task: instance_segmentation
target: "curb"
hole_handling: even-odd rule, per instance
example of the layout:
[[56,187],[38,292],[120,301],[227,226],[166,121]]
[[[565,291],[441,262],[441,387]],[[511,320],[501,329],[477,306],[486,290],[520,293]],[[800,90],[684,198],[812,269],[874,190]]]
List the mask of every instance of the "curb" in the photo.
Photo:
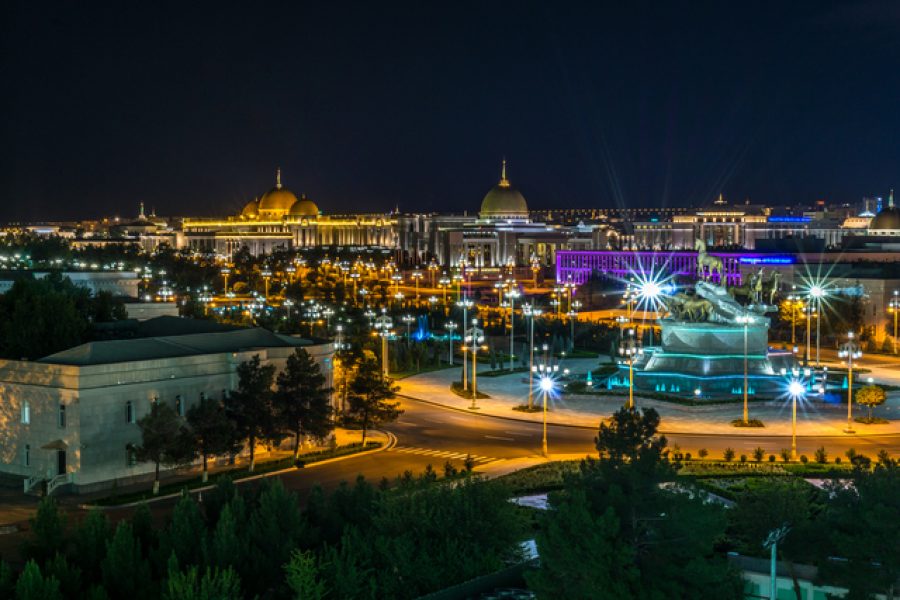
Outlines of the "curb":
[[[451,411],[488,418],[493,418],[535,425],[541,425],[540,421],[525,419],[513,416],[499,415],[474,411],[468,409],[455,407],[429,400],[418,398],[404,394],[398,392],[397,397],[403,398]],[[760,437],[777,438],[792,438],[790,434],[767,433],[763,432],[758,433],[741,433],[736,431],[732,433],[710,433],[674,430],[660,429],[657,434],[666,435],[686,435],[702,437],[731,437],[751,439]],[[573,428],[595,431],[598,426],[594,426],[555,422],[548,419],[548,426]],[[831,434],[821,435],[797,434],[796,438],[832,439],[845,439],[848,434]],[[900,432],[888,433],[861,433],[852,434],[857,438],[882,437],[900,437]],[[600,420],[605,420],[602,416]]]
[[[303,469],[309,469],[318,466],[356,457],[368,455],[388,450],[396,445],[397,439],[394,433],[375,430],[387,437],[387,442],[381,446],[373,449],[318,461],[299,467],[294,466],[279,470],[248,476],[233,480],[236,485],[269,477],[273,477]],[[87,510],[99,509],[104,510],[112,510],[135,507],[141,505],[177,498],[183,495],[184,489],[182,491],[126,503],[113,505],[77,504],[78,509]],[[188,494],[200,493],[214,489],[217,484],[211,484],[187,490]]]

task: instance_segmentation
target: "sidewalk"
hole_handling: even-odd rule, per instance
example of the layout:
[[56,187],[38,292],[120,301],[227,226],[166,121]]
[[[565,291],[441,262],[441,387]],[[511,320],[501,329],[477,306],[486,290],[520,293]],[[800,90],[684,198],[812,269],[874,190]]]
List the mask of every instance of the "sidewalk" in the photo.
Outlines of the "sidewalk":
[[[672,433],[791,436],[791,403],[787,398],[783,402],[749,403],[750,418],[759,419],[765,424],[765,428],[743,428],[731,426],[730,421],[742,418],[742,402],[706,406],[686,406],[669,402],[645,399],[636,394],[635,403],[640,408],[655,408],[662,417],[660,432]],[[478,390],[492,397],[476,401],[479,408],[475,413],[541,423],[543,418],[542,412],[528,413],[512,410],[516,406],[527,403],[528,381],[527,372],[496,377],[479,377]],[[557,396],[548,398],[548,422],[554,424],[594,427],[623,405],[624,397],[602,397],[585,395]],[[450,392],[450,383],[460,379],[459,368],[412,376],[400,381],[400,394],[455,409],[466,410],[471,402]],[[814,400],[797,403],[797,436],[844,436],[847,411],[846,404],[826,404]],[[891,420],[888,424],[867,425],[853,422],[858,435],[900,434],[900,392],[889,392],[887,402],[873,411],[874,416]],[[560,367],[570,369],[574,376],[583,378],[589,369],[597,368],[598,359],[567,359]],[[898,373],[882,366],[871,374],[878,381],[884,381],[880,372],[886,372],[891,380],[899,380]],[[853,406],[854,417],[866,415],[865,408]],[[536,405],[541,403],[540,392],[533,397]],[[479,372],[489,370],[485,365],[479,365]]]

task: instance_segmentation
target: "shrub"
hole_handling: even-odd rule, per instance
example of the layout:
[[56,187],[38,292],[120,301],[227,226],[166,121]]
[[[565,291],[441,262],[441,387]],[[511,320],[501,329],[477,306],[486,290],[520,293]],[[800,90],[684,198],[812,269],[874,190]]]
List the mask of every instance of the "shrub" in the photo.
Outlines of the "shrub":
[[447,460],[444,465],[444,474],[446,478],[451,478],[457,475],[457,470],[449,460]]
[[740,457],[740,462],[742,463],[746,463],[748,458],[746,454],[741,454]]
[[782,449],[780,453],[781,459],[782,457],[783,462],[788,463],[791,459],[791,451],[787,449]]
[[835,464],[841,464],[842,460],[841,457],[838,456],[837,458],[836,456],[834,460]]
[[691,453],[687,452],[689,453],[685,453],[684,458],[685,461],[690,461],[692,460],[692,456]]
[[761,462],[765,456],[765,452],[761,447],[757,447],[753,452],[753,456],[755,461],[757,462]]
[[473,471],[475,464],[474,458],[469,454],[467,454],[464,463],[465,472],[470,473]]
[[768,458],[769,462],[773,463],[776,461],[776,457],[774,454],[770,454]]
[[733,448],[728,447],[724,450],[723,455],[723,457],[725,461],[729,462],[733,460],[735,456],[735,452]]
[[705,459],[708,455],[708,450],[704,448],[700,448],[698,452],[698,455],[701,459]]
[[827,463],[828,455],[823,445],[819,447],[819,448],[815,450],[814,458],[817,463],[822,464]]
[[808,463],[809,458],[805,455],[801,455],[800,458],[801,463],[805,464]]

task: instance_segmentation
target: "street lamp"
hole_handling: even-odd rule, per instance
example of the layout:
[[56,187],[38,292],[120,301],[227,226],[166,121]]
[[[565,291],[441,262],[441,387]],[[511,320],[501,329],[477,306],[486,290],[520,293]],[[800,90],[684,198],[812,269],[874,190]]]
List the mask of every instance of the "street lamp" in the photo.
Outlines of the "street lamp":
[[407,333],[406,337],[407,341],[407,347],[409,347],[411,343],[410,327],[412,322],[416,320],[411,314],[406,314],[401,317],[401,319],[406,325]]
[[[797,401],[805,399],[806,387],[802,381],[798,379],[799,369],[792,369],[793,378],[788,385],[787,392],[792,401],[792,430],[791,453],[791,460],[796,461],[798,457],[797,454],[796,435],[797,413]],[[808,369],[804,372],[808,377],[809,371]]]
[[900,290],[894,290],[892,299],[889,303],[888,310],[893,316],[893,336],[892,345],[893,353],[897,354],[898,319],[898,313],[900,313]]
[[[457,325],[454,321],[449,321],[444,325],[448,332],[448,350],[449,362],[450,366],[454,366],[453,353],[453,331],[456,329]],[[463,361],[465,365],[465,357]]]
[[[467,313],[468,309],[474,305],[473,301],[465,297],[457,303],[457,304],[463,308],[463,315],[462,324],[464,329],[468,320]],[[466,391],[468,387],[467,362],[465,356],[465,340],[463,346],[463,390]],[[451,365],[452,363],[452,353],[451,355]]]
[[533,411],[533,395],[534,347],[534,322],[535,318],[541,315],[543,311],[539,308],[535,308],[533,303],[523,307],[523,311],[526,317],[529,318],[530,333],[529,354],[529,372],[528,395],[528,409]]
[[265,291],[265,297],[268,301],[269,293],[269,281],[272,276],[272,272],[268,268],[261,270],[261,275],[264,279]]
[[291,309],[294,304],[294,301],[289,298],[286,298],[283,302],[283,306],[287,308],[287,320],[290,321],[291,315]]
[[850,434],[855,433],[852,424],[852,383],[854,359],[861,358],[862,354],[860,347],[854,340],[854,332],[848,332],[848,341],[841,345],[839,353],[839,357],[846,359],[848,367],[848,406],[847,427],[844,432]]
[[570,351],[574,351],[575,345],[575,323],[577,320],[578,310],[582,305],[581,301],[575,300],[572,304],[572,309],[569,313],[570,323]]
[[478,318],[472,318],[472,326],[465,334],[465,342],[471,342],[472,362],[472,401],[470,409],[475,410],[478,408],[476,404],[477,394],[477,353],[479,346],[484,340],[484,333],[482,329],[478,328]]
[[387,379],[389,372],[388,349],[388,339],[393,324],[390,316],[386,314],[386,309],[382,308],[383,314],[376,318],[374,325],[382,339],[382,370],[383,378]]
[[743,424],[746,425],[749,423],[748,398],[748,325],[754,321],[753,317],[748,315],[741,315],[736,318],[736,322],[743,325],[744,358],[743,367]]
[[520,294],[517,289],[513,288],[506,293],[507,298],[509,299],[510,315],[510,345],[509,368],[510,372],[514,372],[514,315],[515,311],[514,304],[515,299],[520,296]]
[[629,393],[628,402],[626,406],[629,410],[634,410],[635,406],[633,392],[633,366],[635,357],[642,352],[635,339],[635,333],[634,329],[629,329],[628,333],[630,337],[621,341],[619,349],[619,353],[627,359],[629,367]]
[[540,381],[540,387],[542,392],[543,412],[543,426],[542,449],[542,454],[545,458],[549,456],[548,451],[547,426],[547,400],[548,396],[554,389],[554,381],[549,375],[542,375]]
[[820,285],[813,285],[809,291],[811,297],[815,299],[817,312],[819,316],[816,321],[817,325],[816,352],[816,367],[820,366],[820,340],[821,318],[821,306],[822,298],[826,296],[827,293],[824,287]]
[[231,269],[227,267],[223,267],[220,272],[223,277],[224,283],[224,287],[223,294],[227,294],[228,290],[228,277],[231,272]]
[[416,269],[411,275],[415,283],[415,296],[416,306],[418,309],[420,299],[419,288],[419,283],[423,276],[422,272]]

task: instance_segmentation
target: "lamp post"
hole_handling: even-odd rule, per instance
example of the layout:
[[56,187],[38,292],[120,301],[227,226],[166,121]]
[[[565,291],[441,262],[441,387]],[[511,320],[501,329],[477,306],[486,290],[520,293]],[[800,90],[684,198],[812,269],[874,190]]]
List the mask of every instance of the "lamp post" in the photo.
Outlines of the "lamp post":
[[[469,308],[473,306],[473,301],[465,297],[457,303],[463,308],[463,314],[462,325],[464,330],[465,330],[465,326],[468,321],[467,313]],[[468,388],[467,363],[465,355],[465,340],[463,340],[463,389],[465,392]]]
[[572,309],[569,313],[570,323],[570,351],[574,351],[575,343],[575,324],[577,320],[578,310],[582,304],[580,301],[576,300],[572,303]]
[[407,347],[409,347],[411,343],[411,336],[410,329],[411,323],[415,321],[415,317],[409,314],[406,314],[401,317],[401,319],[406,325],[407,333],[406,337],[407,341]]
[[[806,392],[806,386],[798,378],[799,374],[799,370],[795,368],[792,371],[793,378],[788,385],[788,394],[792,401],[791,460],[795,462],[798,458],[796,440],[797,410],[797,403],[798,399],[802,400],[805,396]],[[810,372],[808,368],[804,372],[808,378]]]
[[811,320],[813,316],[817,316],[815,313],[815,308],[813,302],[811,301],[807,303],[805,308],[807,325],[806,330],[806,340],[805,363],[808,366],[811,359]]
[[[450,366],[454,366],[453,353],[453,331],[456,329],[457,325],[454,321],[448,321],[445,326],[448,332],[448,350],[449,362]],[[463,361],[465,364],[465,359]]]
[[541,374],[540,385],[542,393],[543,410],[542,411],[543,416],[542,423],[543,434],[542,439],[542,454],[546,459],[549,455],[548,450],[547,425],[547,401],[548,395],[554,390],[554,380],[547,374]]
[[515,311],[514,304],[515,299],[520,295],[517,289],[514,288],[509,290],[506,295],[509,300],[510,314],[510,345],[509,368],[510,372],[514,372],[514,315]]
[[635,340],[635,330],[630,328],[628,332],[630,337],[621,341],[619,351],[620,354],[627,359],[629,367],[629,391],[628,402],[625,407],[633,411],[635,407],[633,392],[633,363],[636,355],[642,352]]
[[533,410],[533,396],[534,348],[534,319],[542,314],[542,309],[535,308],[533,303],[523,307],[524,315],[529,318],[530,333],[529,354],[529,371],[528,394],[528,406],[529,410]]
[[375,328],[378,330],[382,340],[382,374],[384,379],[387,379],[389,372],[388,349],[388,339],[393,324],[391,317],[386,314],[386,309],[382,308],[382,315],[375,319]]
[[450,284],[450,280],[446,277],[442,277],[438,284],[442,291],[442,303],[446,306],[447,298],[446,293],[447,295],[447,289]]
[[862,353],[860,347],[854,340],[854,332],[847,332],[848,341],[841,345],[839,353],[839,357],[846,359],[848,368],[848,401],[847,428],[843,431],[848,434],[853,434],[855,431],[852,426],[852,383],[854,360],[862,357]]
[[736,318],[737,323],[742,324],[743,328],[744,357],[743,366],[743,422],[746,426],[749,422],[748,399],[748,325],[753,322],[753,316],[741,315]]
[[816,367],[820,366],[820,340],[821,318],[821,304],[822,298],[826,295],[826,291],[821,285],[815,285],[810,288],[810,296],[815,299],[816,306],[816,310],[818,314],[816,332]]
[[272,276],[272,273],[270,269],[266,268],[261,271],[261,275],[264,279],[265,293],[265,299],[268,300],[269,294],[269,282]]
[[898,313],[900,313],[900,290],[894,290],[892,299],[889,303],[888,312],[893,315],[893,329],[892,350],[894,354],[897,354],[898,319]]
[[436,273],[439,268],[437,264],[432,260],[428,267],[427,267],[431,274],[431,286],[432,288],[436,287]]
[[770,550],[770,591],[769,596],[770,600],[776,600],[777,596],[777,572],[776,568],[777,564],[777,544],[781,542],[787,534],[789,527],[785,524],[778,528],[770,531],[766,539],[763,543],[763,547]]
[[220,271],[221,275],[223,276],[224,284],[223,294],[227,294],[228,290],[228,277],[231,272],[230,267],[223,267]]
[[288,298],[283,301],[283,306],[287,308],[287,320],[289,323],[291,316],[291,309],[294,304],[294,301],[289,298]]
[[415,298],[416,306],[418,309],[420,300],[419,287],[419,283],[423,276],[422,272],[418,270],[414,270],[411,276],[415,283]]
[[476,404],[477,394],[477,353],[479,346],[484,340],[484,334],[483,330],[477,327],[478,322],[478,318],[472,318],[472,327],[467,331],[465,336],[466,342],[471,341],[472,365],[472,392],[471,397],[472,401],[470,409],[475,410],[478,408]]

